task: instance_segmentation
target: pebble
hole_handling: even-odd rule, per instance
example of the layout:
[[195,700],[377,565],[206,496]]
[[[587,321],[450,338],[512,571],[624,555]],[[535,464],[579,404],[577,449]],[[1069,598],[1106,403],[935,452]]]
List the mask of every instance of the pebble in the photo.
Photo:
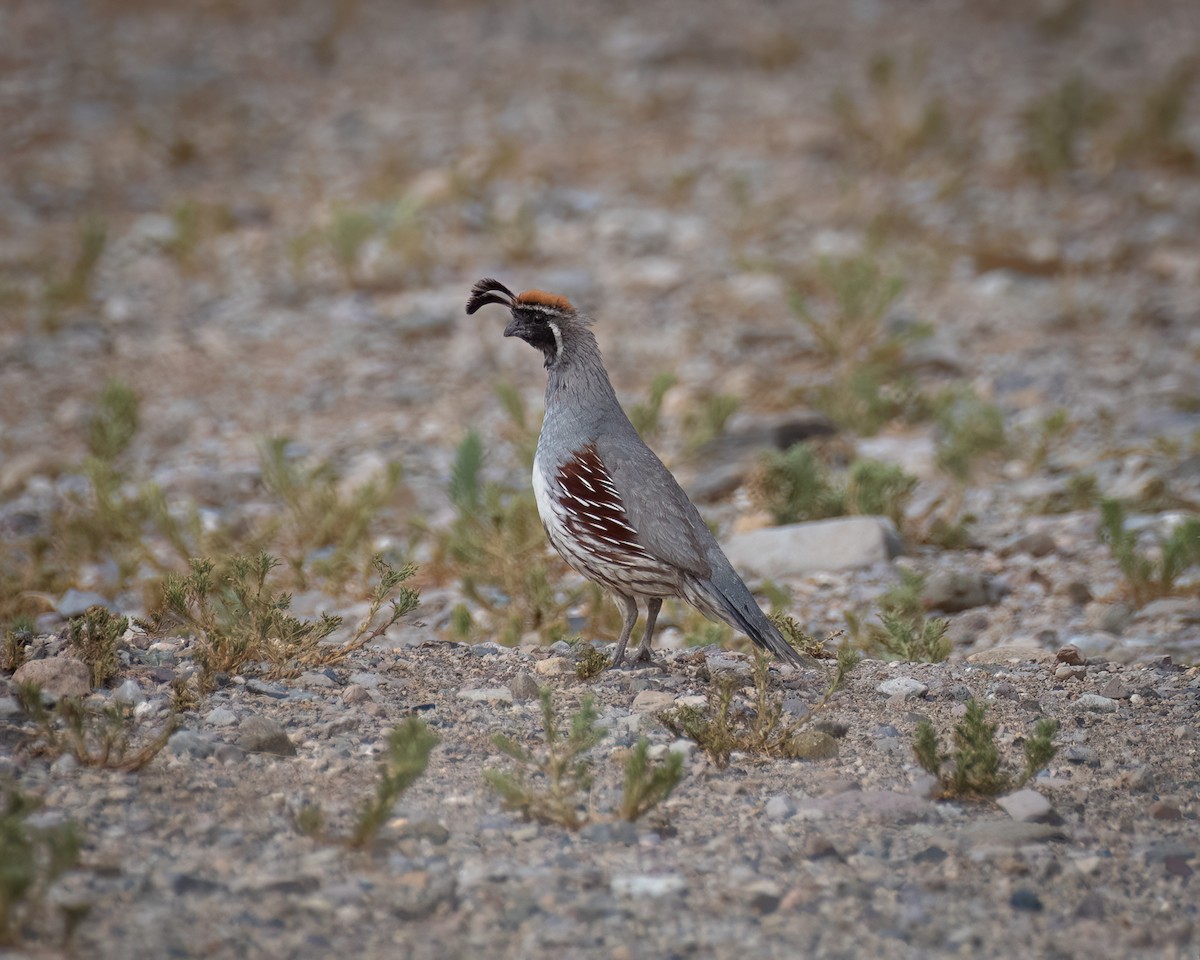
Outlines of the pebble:
[[687,883],[684,877],[677,874],[648,875],[644,874],[619,874],[612,877],[610,884],[611,892],[615,895],[624,895],[635,899],[646,898],[657,898],[684,892],[687,888]]
[[1042,820],[1050,814],[1052,809],[1049,800],[1035,790],[1026,788],[1005,796],[998,798],[996,802],[1013,820],[1023,822],[1034,822]]
[[1055,655],[1055,660],[1062,664],[1073,666],[1081,666],[1085,664],[1085,660],[1078,648],[1073,644],[1066,644],[1059,648]]
[[177,756],[191,756],[203,758],[211,755],[214,749],[212,741],[207,737],[197,732],[185,729],[181,729],[172,734],[168,741],[167,748],[171,753]]
[[282,725],[277,720],[260,715],[252,715],[241,722],[239,727],[238,746],[248,752],[268,753],[288,757],[296,755],[297,751],[295,746],[288,737]]
[[510,683],[509,690],[514,701],[525,701],[534,700],[539,697],[540,689],[538,684],[531,673],[527,670],[520,670]]
[[1087,670],[1086,666],[1061,663],[1056,666],[1054,673],[1054,677],[1059,680],[1080,679],[1086,678]]
[[112,698],[115,702],[135,706],[139,705],[146,700],[144,692],[136,681],[131,678],[121,683],[112,693]]
[[899,697],[905,699],[916,699],[924,696],[928,691],[928,686],[914,678],[902,676],[883,681],[876,687],[877,691],[889,697]]
[[1021,887],[1016,890],[1011,894],[1010,903],[1014,909],[1019,910],[1039,912],[1044,909],[1043,904],[1036,892],[1028,888]]
[[284,699],[288,697],[289,691],[285,685],[275,682],[267,682],[256,679],[246,680],[245,689],[249,692],[275,699]]
[[362,703],[370,700],[370,694],[365,686],[357,683],[349,683],[342,691],[341,696],[342,702],[349,705]]
[[1118,706],[1117,701],[1110,698],[1093,693],[1084,693],[1073,704],[1075,710],[1085,712],[1111,713],[1116,711]]
[[635,712],[645,714],[655,714],[673,707],[675,700],[675,695],[667,691],[643,690],[634,697],[631,708]]
[[507,687],[490,687],[486,688],[463,689],[459,691],[457,695],[459,699],[475,702],[495,702],[507,704],[512,704],[514,699],[514,693]]
[[786,820],[796,812],[796,805],[793,799],[785,794],[777,794],[767,800],[764,810],[766,817],[770,820]]
[[958,612],[987,605],[992,602],[993,589],[987,577],[978,571],[956,569],[952,570],[936,570],[927,577],[923,592],[924,601],[928,608],[949,613]]
[[231,726],[237,722],[237,715],[230,709],[223,707],[215,707],[204,716],[205,722],[213,726]]
[[534,662],[534,672],[543,676],[560,676],[572,672],[574,668],[570,660],[562,656],[554,656]]

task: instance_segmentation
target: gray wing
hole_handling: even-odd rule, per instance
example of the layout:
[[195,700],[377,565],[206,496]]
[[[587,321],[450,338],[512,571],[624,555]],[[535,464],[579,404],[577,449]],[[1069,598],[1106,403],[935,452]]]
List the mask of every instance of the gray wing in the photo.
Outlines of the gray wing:
[[621,495],[626,515],[644,549],[657,559],[702,578],[707,578],[711,575],[710,552],[717,544],[711,532],[675,479],[655,454],[638,439],[596,437],[595,444],[600,458]]

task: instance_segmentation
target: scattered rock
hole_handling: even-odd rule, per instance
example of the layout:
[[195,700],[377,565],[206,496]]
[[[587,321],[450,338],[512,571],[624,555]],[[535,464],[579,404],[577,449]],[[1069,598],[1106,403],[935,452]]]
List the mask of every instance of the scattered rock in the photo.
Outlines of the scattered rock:
[[1075,710],[1086,712],[1110,713],[1116,711],[1118,706],[1117,701],[1110,698],[1093,693],[1084,693],[1073,704]]
[[543,676],[559,676],[574,672],[574,667],[570,660],[561,656],[554,656],[535,662],[533,672]]
[[119,613],[118,609],[112,601],[98,593],[70,588],[65,592],[55,605],[55,609],[60,616],[67,619],[84,614],[89,607],[96,606],[101,606],[114,613]]
[[985,575],[976,571],[960,569],[950,570],[935,570],[927,577],[923,592],[923,598],[927,608],[948,613],[959,612],[977,607],[985,606],[994,601],[991,583]]
[[55,697],[86,697],[91,691],[91,671],[83,661],[70,657],[53,657],[48,659],[27,661],[18,668],[13,675],[13,683],[18,684],[32,684],[38,686],[44,695]]
[[510,683],[509,690],[514,701],[523,701],[534,700],[539,697],[540,689],[538,684],[531,673],[526,670],[520,670]]
[[237,715],[230,709],[223,707],[216,707],[209,711],[205,716],[205,722],[213,726],[231,726],[237,722]]
[[1052,810],[1049,800],[1035,790],[1026,788],[1005,796],[998,798],[996,802],[1013,820],[1023,822],[1036,822],[1047,818]]
[[295,756],[297,752],[295,746],[288,737],[282,725],[274,719],[259,715],[252,715],[241,722],[239,729],[238,746],[248,752],[268,753],[288,757]]
[[172,734],[168,741],[167,748],[169,752],[177,756],[192,756],[202,758],[210,756],[213,752],[213,742],[207,737],[194,731],[183,729]]
[[675,701],[675,695],[667,691],[647,690],[642,690],[634,697],[631,708],[635,713],[646,714],[656,714],[672,707]]
[[121,683],[112,693],[112,698],[115,702],[133,706],[143,703],[146,699],[144,692],[136,681],[131,678]]
[[1081,666],[1085,664],[1085,660],[1076,646],[1072,644],[1065,644],[1055,653],[1055,660],[1062,664],[1074,666]]
[[786,820],[796,812],[796,806],[794,800],[786,794],[777,794],[768,799],[764,811],[769,820]]
[[924,696],[928,691],[927,685],[913,678],[901,676],[884,681],[876,687],[877,691],[889,697],[900,697],[904,699],[916,699]]
[[777,580],[819,572],[856,568],[890,560],[902,552],[899,535],[889,519],[876,517],[847,517],[774,527],[735,535],[726,542],[726,553],[734,565],[744,574]]
[[687,881],[679,874],[647,875],[636,874],[634,875],[617,875],[612,878],[610,888],[614,895],[636,898],[658,898],[684,892],[687,888]]
[[464,700],[475,702],[492,702],[512,704],[515,696],[508,687],[489,687],[485,688],[466,689],[458,691],[458,698]]

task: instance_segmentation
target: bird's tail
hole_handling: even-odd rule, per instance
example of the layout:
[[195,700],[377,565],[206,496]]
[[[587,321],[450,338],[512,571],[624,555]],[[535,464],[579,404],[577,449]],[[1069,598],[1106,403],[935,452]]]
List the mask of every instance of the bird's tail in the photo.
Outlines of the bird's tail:
[[719,571],[712,579],[693,585],[694,594],[686,598],[704,612],[720,619],[742,632],[758,646],[783,661],[802,667],[813,666],[814,660],[799,653],[784,637],[758,605],[751,592],[731,568],[725,577]]

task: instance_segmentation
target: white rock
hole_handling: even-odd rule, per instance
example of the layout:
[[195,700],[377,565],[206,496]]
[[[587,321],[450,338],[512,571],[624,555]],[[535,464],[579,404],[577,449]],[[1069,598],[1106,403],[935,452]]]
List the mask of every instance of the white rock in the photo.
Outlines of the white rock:
[[734,535],[726,542],[726,554],[740,573],[776,580],[818,572],[854,568],[890,560],[901,552],[900,537],[891,521],[881,517],[846,517],[769,528]]
[[657,713],[673,706],[675,699],[674,695],[666,691],[644,690],[635,695],[631,708],[634,712],[643,713]]
[[1032,822],[1040,820],[1048,815],[1052,808],[1049,800],[1036,791],[1026,788],[998,799],[997,803],[1012,819],[1023,822]]
[[127,679],[112,692],[112,699],[117,702],[135,706],[145,701],[145,695],[136,681],[132,679]]
[[216,726],[231,726],[237,722],[237,715],[230,709],[223,707],[216,707],[209,711],[205,716],[205,721],[211,725]]
[[877,691],[890,697],[895,696],[901,696],[906,699],[914,699],[923,696],[928,690],[927,686],[914,678],[901,676],[884,681],[877,686]]
[[1074,708],[1079,711],[1108,713],[1117,711],[1118,704],[1116,700],[1093,693],[1087,693],[1082,695],[1075,701]]
[[682,892],[687,888],[686,880],[678,874],[666,874],[664,875],[617,875],[612,878],[610,888],[614,895],[625,895],[636,898],[647,897],[655,898]]
[[571,671],[572,667],[571,663],[566,657],[551,657],[544,660],[537,661],[534,665],[534,672],[540,675],[547,676],[555,676],[565,674]]
[[484,688],[460,690],[458,694],[459,699],[475,702],[497,702],[510,704],[514,701],[511,690],[506,687],[496,687],[494,688]]

